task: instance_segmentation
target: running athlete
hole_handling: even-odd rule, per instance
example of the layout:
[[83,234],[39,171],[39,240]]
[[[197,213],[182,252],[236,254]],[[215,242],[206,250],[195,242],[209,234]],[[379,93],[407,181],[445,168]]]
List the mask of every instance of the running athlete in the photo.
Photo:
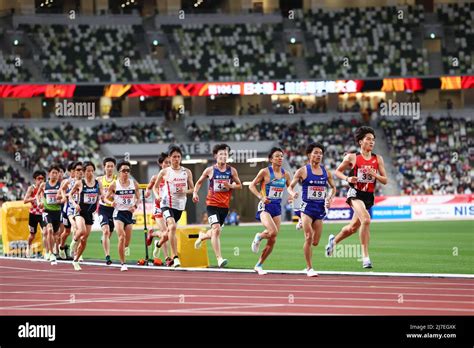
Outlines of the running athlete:
[[124,161],[119,163],[117,167],[119,174],[118,178],[109,186],[107,195],[103,202],[110,204],[114,207],[113,219],[117,230],[118,240],[118,251],[121,263],[121,271],[127,271],[128,269],[125,263],[125,248],[130,244],[132,229],[134,223],[133,214],[137,208],[140,201],[138,184],[134,179],[130,178],[130,171],[131,166],[130,162]]
[[[99,221],[102,231],[102,244],[105,255],[106,264],[109,265],[113,263],[110,256],[110,238],[115,226],[114,225],[113,214],[114,210],[113,206],[104,202],[102,197],[99,204],[98,213]],[[108,192],[108,189],[113,182],[117,178],[114,173],[116,165],[116,159],[109,157],[103,159],[104,175],[97,178],[102,190],[105,198]]]
[[[249,189],[259,199],[258,210],[255,218],[261,222],[266,229],[262,232],[256,234],[251,246],[252,252],[257,253],[262,239],[267,239],[267,244],[260,257],[254,269],[259,275],[265,275],[267,272],[263,270],[262,265],[273,249],[280,226],[281,222],[281,203],[284,190],[290,184],[290,175],[282,168],[283,160],[283,150],[274,146],[271,150],[268,156],[270,166],[261,170],[250,184]],[[257,191],[256,185],[261,185],[261,192]]]
[[[326,211],[329,207],[336,193],[336,187],[331,173],[321,164],[325,149],[321,143],[312,143],[307,147],[306,151],[309,161],[307,165],[297,170],[293,179],[288,189],[289,195],[296,198],[297,194],[294,190],[294,188],[298,182],[302,185],[302,202],[300,208],[300,212],[302,225],[305,235],[304,250],[304,254],[307,266],[305,270],[308,277],[314,277],[318,276],[312,265],[312,246],[317,246],[319,243],[323,226],[323,219],[326,215]],[[330,195],[327,194],[326,189],[328,182],[331,189]]]
[[[54,254],[58,256],[59,250],[60,252],[59,248],[62,234],[64,233],[65,227],[63,224],[63,214],[62,214],[64,206],[63,202],[61,202],[61,195],[60,191],[58,191],[57,196],[57,200],[61,203],[60,206],[60,212],[61,210],[60,217],[60,222],[59,231],[54,236]],[[61,184],[64,179],[68,177],[66,175],[66,170],[65,166],[60,163],[59,165],[58,163],[59,169],[59,174],[58,179]]]
[[[177,146],[171,146],[168,153],[171,160],[171,166],[160,171],[157,178],[153,189],[155,196],[160,202],[163,216],[167,226],[167,233],[160,241],[157,247],[161,247],[169,238],[173,255],[173,263],[167,266],[180,267],[180,261],[178,257],[176,232],[177,228],[177,223],[180,219],[186,205],[187,199],[186,195],[193,193],[194,186],[193,182],[192,173],[189,169],[181,166],[182,150]],[[165,185],[161,191],[159,187],[161,180],[165,180]]]
[[[150,230],[147,237],[147,245],[151,245],[154,236],[160,239],[167,233],[167,230],[165,222],[163,218],[162,212],[159,200],[155,199],[154,206],[153,218],[157,224],[158,230],[156,231]],[[167,153],[162,153],[158,160],[158,165],[160,166],[160,170],[168,167],[171,165],[171,161]],[[153,175],[146,189],[145,194],[145,198],[149,198],[152,190],[156,182],[157,175]],[[172,259],[169,257],[168,248],[168,243],[163,243],[163,251],[166,263],[170,264]],[[153,252],[153,257],[158,258],[159,256],[160,248],[158,247],[159,241],[155,241],[155,246]],[[165,185],[163,179],[159,185],[159,190],[161,191]]]
[[[373,268],[369,255],[370,225],[371,220],[369,210],[374,204],[374,195],[376,180],[385,185],[388,181],[382,156],[376,154],[372,152],[375,144],[375,132],[371,127],[363,126],[356,130],[355,135],[356,142],[360,147],[360,151],[355,154],[347,154],[344,158],[342,163],[337,168],[335,173],[337,177],[349,183],[350,187],[347,194],[347,202],[353,210],[354,214],[351,222],[347,225],[343,227],[336,237],[330,234],[326,251],[326,255],[331,256],[336,244],[340,242],[356,232],[360,228],[360,242],[362,246],[362,253],[363,257],[362,262],[363,268]],[[345,176],[344,171],[351,168],[350,176]]]
[[[70,246],[71,252],[71,256],[74,258],[79,239],[77,224],[75,219],[77,215],[74,202],[78,203],[79,199],[79,193],[74,193],[73,195],[69,196],[71,190],[75,183],[82,180],[84,175],[84,168],[82,162],[76,162],[73,164],[73,168],[75,176],[74,180],[70,182],[65,193],[69,194],[66,196],[68,201],[67,204],[66,217],[71,227],[72,233],[72,240]],[[82,262],[82,257],[78,260]]]
[[53,251],[55,238],[53,236],[59,232],[60,222],[60,213],[61,209],[60,204],[58,201],[58,192],[60,187],[59,174],[60,169],[58,165],[52,164],[48,171],[48,181],[42,183],[38,191],[37,196],[38,207],[41,209],[44,208],[43,219],[46,226],[44,235],[45,243],[45,259],[51,261],[51,265],[57,265],[56,256]]
[[209,184],[206,202],[207,207],[208,221],[211,228],[205,233],[199,231],[199,236],[195,243],[195,249],[200,248],[203,240],[210,239],[216,256],[219,268],[226,266],[229,260],[222,258],[221,254],[220,237],[224,223],[229,211],[232,190],[237,189],[241,189],[242,185],[238,176],[237,170],[226,163],[229,156],[229,146],[226,144],[219,144],[213,147],[213,154],[216,161],[216,165],[206,168],[199,179],[196,183],[193,194],[193,202],[197,203],[199,200],[198,192],[205,180],[209,178]]
[[[83,167],[85,171],[85,175],[84,179],[76,181],[69,194],[71,204],[74,208],[76,213],[75,221],[76,219],[77,230],[75,238],[80,241],[74,254],[73,266],[76,271],[82,270],[79,264],[79,258],[83,253],[87,244],[87,240],[89,236],[94,221],[93,214],[96,211],[99,198],[103,193],[98,181],[94,178],[95,165],[91,162],[83,162]],[[75,194],[79,194],[79,198],[77,202],[73,199]]]
[[66,179],[62,179],[59,193],[62,210],[61,208],[61,219],[64,230],[60,236],[59,251],[59,255],[62,260],[67,258],[65,250],[65,243],[72,230],[74,236],[75,228],[75,224],[72,224],[68,217],[68,209],[70,206],[67,195],[70,190],[74,184],[75,180],[75,169],[74,169],[76,162],[72,162],[68,165],[67,170],[70,176]]
[[[46,173],[42,170],[38,170],[33,173],[33,178],[35,183],[28,187],[27,191],[24,198],[24,204],[31,203],[31,206],[29,210],[29,230],[28,245],[26,253],[26,257],[31,257],[32,255],[32,250],[31,245],[37,231],[38,224],[41,231],[44,227],[43,216],[43,209],[40,208],[36,200],[36,195],[41,185],[44,181],[46,177]],[[34,250],[33,254],[37,254]]]

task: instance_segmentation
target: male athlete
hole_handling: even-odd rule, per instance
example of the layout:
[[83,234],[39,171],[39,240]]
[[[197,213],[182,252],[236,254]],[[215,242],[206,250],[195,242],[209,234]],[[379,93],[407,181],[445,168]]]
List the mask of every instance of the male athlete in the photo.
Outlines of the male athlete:
[[[347,194],[347,203],[352,207],[354,214],[351,222],[347,225],[343,227],[336,237],[330,234],[326,251],[326,255],[331,256],[333,252],[335,245],[356,232],[360,228],[360,232],[359,236],[362,249],[363,261],[362,259],[363,268],[373,268],[369,255],[370,224],[371,222],[369,210],[374,204],[374,195],[376,180],[385,185],[388,181],[385,170],[383,157],[372,152],[375,144],[375,132],[371,127],[363,126],[356,130],[355,135],[355,139],[360,148],[359,152],[355,154],[347,154],[336,170],[335,175],[339,178],[348,182],[351,187]],[[350,175],[346,176],[344,173],[347,169],[351,169]]]
[[31,206],[29,210],[29,232],[27,252],[26,257],[31,257],[33,252],[31,245],[37,231],[38,224],[41,231],[44,227],[43,216],[43,209],[40,208],[36,200],[36,195],[41,185],[44,181],[46,177],[46,173],[42,170],[38,170],[33,173],[34,184],[28,187],[27,191],[24,198],[24,204],[31,203]]

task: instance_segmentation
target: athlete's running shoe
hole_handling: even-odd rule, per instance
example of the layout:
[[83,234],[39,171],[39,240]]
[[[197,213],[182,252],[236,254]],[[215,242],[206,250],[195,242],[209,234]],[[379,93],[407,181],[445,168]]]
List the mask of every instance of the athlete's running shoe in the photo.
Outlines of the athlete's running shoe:
[[330,234],[328,238],[328,245],[327,243],[325,250],[326,248],[326,257],[328,257],[332,256],[334,249],[334,244],[335,236],[332,234]]
[[174,257],[173,262],[173,267],[180,267],[180,261],[178,257],[176,257],[178,256]]
[[268,273],[264,270],[263,270],[262,266],[255,266],[254,269],[258,274],[259,275],[265,275]]
[[218,261],[218,267],[221,268],[225,267],[227,265],[228,261],[227,259],[220,258]]
[[73,261],[72,264],[74,268],[76,271],[80,271],[81,269],[80,265],[78,261]]
[[122,264],[120,271],[128,271],[128,268],[126,264]]
[[251,245],[251,249],[253,251],[251,252],[258,253],[260,244],[261,242],[261,238],[259,237],[259,233],[256,233],[256,234],[253,241]]
[[112,261],[110,255],[107,255],[105,259],[106,259],[106,264],[108,265],[112,264]]
[[312,269],[307,269],[306,272],[308,277],[318,277],[318,274],[314,269],[310,268]]

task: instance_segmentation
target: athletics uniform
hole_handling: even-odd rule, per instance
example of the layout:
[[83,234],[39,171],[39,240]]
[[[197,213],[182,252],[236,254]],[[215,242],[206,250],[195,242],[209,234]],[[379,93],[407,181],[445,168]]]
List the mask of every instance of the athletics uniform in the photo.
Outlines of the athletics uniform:
[[271,165],[268,168],[270,175],[270,182],[262,185],[262,193],[270,200],[270,204],[265,204],[260,201],[258,205],[258,210],[256,215],[256,219],[261,222],[260,217],[261,212],[265,211],[269,213],[272,218],[281,215],[281,203],[283,194],[286,184],[285,172],[283,168],[281,169],[282,175],[281,179],[277,179]]
[[166,219],[173,217],[177,223],[178,222],[185,208],[187,200],[186,191],[188,188],[188,175],[187,171],[184,167],[180,167],[177,171],[168,166],[169,173],[163,189],[163,195],[161,203],[163,217]]
[[94,220],[93,215],[97,208],[97,204],[99,193],[99,183],[95,178],[94,182],[94,186],[91,187],[87,186],[85,179],[82,179],[82,190],[80,194],[79,203],[80,209],[79,216],[83,217],[86,225],[93,225]]
[[[43,209],[38,207],[36,200],[34,200],[31,204],[31,206],[29,210],[29,230],[30,234],[36,234],[38,223],[42,229],[45,225],[43,219],[43,214],[44,210]],[[34,184],[31,186],[33,190],[32,197],[35,197],[38,191],[39,187],[38,187]]]
[[44,195],[45,195],[43,203],[44,205],[44,209],[43,218],[45,225],[52,224],[53,228],[53,232],[55,233],[59,231],[61,216],[61,206],[58,202],[56,196],[60,187],[60,180],[53,186],[50,185],[48,180],[45,185]]
[[[98,210],[99,222],[101,227],[108,224],[111,234],[114,229],[114,221],[113,217],[114,211],[114,207],[111,205],[104,202],[101,197]],[[108,182],[105,175],[101,178],[101,182],[102,180],[103,194],[106,198],[108,190],[110,186],[116,178],[114,174],[112,181]]]
[[[76,214],[75,208],[72,203],[68,199],[66,203],[64,205],[62,210],[62,214],[63,218],[62,220],[65,227],[66,228],[71,228],[71,224],[69,220],[69,216],[75,216]],[[67,186],[66,193],[67,194],[70,192],[75,184],[76,180],[74,179],[69,179],[69,182]],[[77,193],[76,193],[72,196],[72,200],[77,203],[79,198]]]
[[216,223],[218,223],[223,226],[229,211],[231,195],[233,190],[225,188],[224,183],[228,182],[230,185],[233,181],[232,174],[232,167],[227,164],[225,171],[221,172],[216,165],[213,168],[213,173],[212,177],[209,181],[209,185],[208,194],[206,200],[208,219],[208,221],[211,226]]
[[114,197],[114,201],[116,204],[113,214],[113,220],[124,222],[124,227],[134,223],[133,217],[133,213],[129,209],[135,205],[135,184],[133,180],[129,179],[129,186],[122,186],[119,179],[115,179],[116,187]]
[[327,187],[328,175],[323,165],[319,165],[322,171],[322,175],[317,175],[312,172],[311,164],[306,164],[306,170],[307,174],[305,179],[302,182],[302,200],[300,208],[300,212],[312,218],[312,220],[322,220],[326,216],[325,201],[327,194]]
[[[154,209],[152,217],[153,219],[162,218],[163,216],[161,206],[161,204],[159,200],[155,199],[154,202]],[[162,180],[159,185],[159,190],[161,196],[163,193],[163,187],[165,186],[165,182],[162,178]]]
[[348,190],[346,202],[351,205],[351,199],[358,199],[363,201],[367,210],[369,210],[374,204],[374,195],[376,180],[373,176],[369,174],[369,169],[372,168],[378,171],[378,160],[376,154],[372,153],[370,160],[365,160],[361,153],[357,152],[356,155],[356,162],[349,176],[353,176],[357,177],[357,184],[350,184],[350,189]]

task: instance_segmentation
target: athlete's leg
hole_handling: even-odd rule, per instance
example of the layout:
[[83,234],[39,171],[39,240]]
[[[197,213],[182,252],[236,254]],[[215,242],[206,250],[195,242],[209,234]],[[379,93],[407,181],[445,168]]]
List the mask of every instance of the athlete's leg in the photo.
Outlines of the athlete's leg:
[[[131,239],[132,232],[133,226],[133,224],[128,224],[128,225],[124,227],[125,245],[127,247],[129,246]],[[123,262],[125,262],[125,257],[124,260]]]
[[[174,257],[178,255],[177,250],[177,238],[176,236],[177,224],[174,218],[170,217],[166,220],[168,232],[168,237],[170,241],[171,246],[171,250]],[[161,245],[162,241],[160,241]]]
[[362,246],[362,255],[365,259],[369,257],[369,251],[368,251],[370,236],[370,226],[371,220],[370,215],[365,206],[364,201],[356,199],[352,201],[352,207],[355,213],[358,217],[360,221],[361,225],[360,234],[360,242]]
[[[262,223],[266,229],[266,235],[267,243],[259,259],[258,264],[262,264],[270,254],[276,241],[277,234],[281,223],[281,216],[276,216],[272,218],[269,212],[261,212],[260,217]],[[263,233],[260,234],[262,237]]]
[[102,226],[102,244],[105,256],[109,256],[110,254],[110,241],[111,233],[109,224],[107,223]]
[[77,243],[76,249],[74,255],[74,261],[78,261],[84,249],[83,244],[84,243],[83,238],[86,235],[87,231],[85,220],[82,216],[76,216],[75,221],[76,219],[77,229],[75,236]]
[[307,269],[312,269],[312,252],[313,236],[315,233],[313,230],[313,220],[311,216],[304,214],[306,213],[301,212],[301,217],[303,230],[305,235],[305,240],[303,250],[304,248],[304,256],[306,261],[307,267]]
[[[335,245],[347,238],[356,232],[359,228],[361,224],[357,214],[354,214],[350,223],[344,226],[341,230],[336,236],[334,242]],[[354,200],[351,201],[354,202]]]
[[125,262],[125,239],[126,239],[124,222],[123,222],[119,220],[114,220],[117,232],[118,240],[118,252],[121,263],[124,264]]

